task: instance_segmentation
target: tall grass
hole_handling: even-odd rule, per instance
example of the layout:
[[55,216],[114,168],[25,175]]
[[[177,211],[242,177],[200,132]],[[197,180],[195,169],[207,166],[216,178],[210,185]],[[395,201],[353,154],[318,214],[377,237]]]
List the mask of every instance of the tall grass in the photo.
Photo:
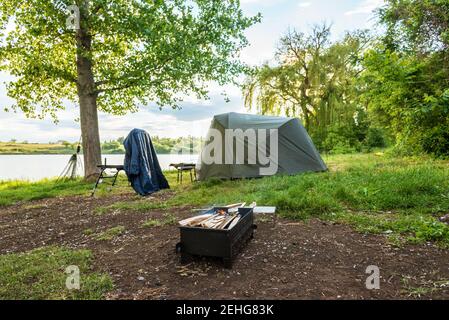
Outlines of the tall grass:
[[449,243],[449,226],[438,221],[438,217],[449,212],[449,171],[447,162],[416,158],[391,158],[381,155],[368,154],[328,157],[326,160],[330,168],[330,172],[301,174],[294,176],[278,176],[259,179],[231,181],[213,180],[176,188],[175,196],[165,201],[149,203],[145,201],[118,203],[112,206],[116,209],[125,209],[146,211],[154,208],[165,209],[182,206],[196,206],[221,205],[240,202],[250,203],[254,201],[263,206],[276,206],[279,214],[284,217],[292,219],[304,219],[315,217],[340,221],[352,224],[360,231],[378,233],[383,232],[401,234],[413,241],[441,241]]
[[192,203],[200,205],[207,204],[220,204],[244,201],[250,202],[255,201],[261,205],[277,206],[279,212],[290,215],[300,214],[317,215],[343,209],[377,211],[400,210],[414,209],[423,212],[442,212],[449,209],[449,171],[434,165],[425,164],[411,166],[355,167],[343,171],[263,178],[265,179],[233,181],[212,181],[196,184],[178,194],[170,202],[174,205],[179,205]]
[[[75,180],[58,181],[55,179],[45,179],[38,181],[15,180],[7,181],[0,181],[0,207],[17,203],[48,198],[70,196],[80,195],[89,196],[93,190],[94,182],[88,182],[80,178]],[[114,193],[133,192],[129,184],[125,175],[120,174],[115,185],[112,189],[110,179],[99,185],[95,196],[102,196]],[[176,186],[176,173],[172,171],[168,171],[164,173],[171,186]]]
[[62,182],[58,182],[54,179],[45,179],[37,182],[23,181],[0,181],[0,206],[10,205],[18,202],[25,201],[35,200],[60,196],[74,195],[87,194],[92,188],[92,183],[87,183],[81,180],[74,180]]

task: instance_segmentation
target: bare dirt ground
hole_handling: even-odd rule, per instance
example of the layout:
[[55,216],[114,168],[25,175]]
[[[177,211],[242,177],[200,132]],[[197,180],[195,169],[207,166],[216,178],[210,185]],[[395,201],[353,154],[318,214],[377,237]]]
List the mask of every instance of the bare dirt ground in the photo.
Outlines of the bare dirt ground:
[[[111,274],[116,289],[108,295],[109,299],[318,299],[391,299],[424,298],[449,299],[449,286],[437,287],[437,283],[449,280],[449,251],[430,244],[405,246],[400,248],[390,245],[384,236],[359,234],[346,225],[333,224],[316,220],[298,222],[264,216],[256,218],[258,228],[253,239],[235,260],[233,270],[224,269],[219,261],[201,259],[184,266],[180,264],[179,258],[174,249],[179,239],[179,232],[176,226],[148,227],[141,226],[147,219],[163,217],[163,211],[140,212],[119,211],[98,215],[94,208],[137,197],[130,193],[99,198],[77,197],[49,199],[0,209],[0,254],[25,251],[44,246],[53,245],[91,249],[95,256],[94,269]],[[370,264],[380,267],[381,281],[381,290],[367,290],[365,286],[366,269]],[[95,234],[119,225],[125,227],[125,232],[111,240],[97,240]],[[192,216],[191,207],[168,211],[178,218]],[[427,289],[411,290],[411,287]],[[90,228],[94,235],[86,232]]]

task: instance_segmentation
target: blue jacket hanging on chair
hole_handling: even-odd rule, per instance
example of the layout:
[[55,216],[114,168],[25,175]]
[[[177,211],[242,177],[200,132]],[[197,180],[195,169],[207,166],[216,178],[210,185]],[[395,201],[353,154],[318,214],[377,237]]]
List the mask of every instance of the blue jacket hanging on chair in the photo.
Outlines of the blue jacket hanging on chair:
[[140,195],[145,196],[163,189],[168,189],[169,185],[165,177],[162,172],[159,162],[149,134],[145,131],[140,129],[133,129],[124,141],[125,152],[124,168],[130,182],[134,190]]

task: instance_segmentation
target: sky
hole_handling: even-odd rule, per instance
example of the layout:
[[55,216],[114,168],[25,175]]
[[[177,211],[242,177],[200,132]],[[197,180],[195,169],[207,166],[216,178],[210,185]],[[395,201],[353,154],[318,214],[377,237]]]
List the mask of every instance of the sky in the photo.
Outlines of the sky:
[[[347,30],[375,28],[375,19],[372,11],[383,4],[383,0],[241,0],[242,9],[248,15],[262,14],[262,21],[246,31],[246,35],[250,45],[242,51],[241,56],[242,61],[253,66],[272,60],[279,39],[287,29],[292,28],[307,32],[313,24],[325,22],[332,24],[332,36],[334,40],[340,39]],[[214,115],[229,112],[249,112],[244,108],[241,90],[237,87],[229,85],[222,87],[212,83],[209,87],[209,100],[203,101],[188,97],[180,105],[182,110],[174,110],[170,108],[159,109],[153,106],[144,106],[136,113],[128,114],[124,116],[116,116],[100,113],[99,118],[100,136],[102,141],[111,140],[127,135],[132,128],[141,128],[147,130],[152,136],[156,135],[161,137],[204,136]],[[12,79],[7,73],[0,72],[0,141],[9,141],[14,138],[18,141],[39,142],[53,142],[58,140],[79,141],[80,131],[79,123],[75,121],[79,116],[79,110],[76,105],[67,105],[66,110],[61,111],[58,115],[58,125],[50,119],[41,120],[35,119],[27,119],[23,113],[5,112],[3,108],[10,105],[14,102],[6,95],[5,84]],[[230,101],[226,101],[221,93],[225,92]]]

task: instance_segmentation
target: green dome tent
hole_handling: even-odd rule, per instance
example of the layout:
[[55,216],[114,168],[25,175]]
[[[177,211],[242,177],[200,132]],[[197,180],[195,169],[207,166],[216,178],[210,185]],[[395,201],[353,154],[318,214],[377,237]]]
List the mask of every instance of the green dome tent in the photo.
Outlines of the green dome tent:
[[[206,180],[213,177],[226,179],[241,178],[254,178],[278,174],[284,174],[291,175],[303,172],[318,172],[328,170],[307,132],[298,119],[233,113],[218,115],[214,117],[198,162],[197,168],[199,180]],[[269,170],[268,166],[275,169]]]

